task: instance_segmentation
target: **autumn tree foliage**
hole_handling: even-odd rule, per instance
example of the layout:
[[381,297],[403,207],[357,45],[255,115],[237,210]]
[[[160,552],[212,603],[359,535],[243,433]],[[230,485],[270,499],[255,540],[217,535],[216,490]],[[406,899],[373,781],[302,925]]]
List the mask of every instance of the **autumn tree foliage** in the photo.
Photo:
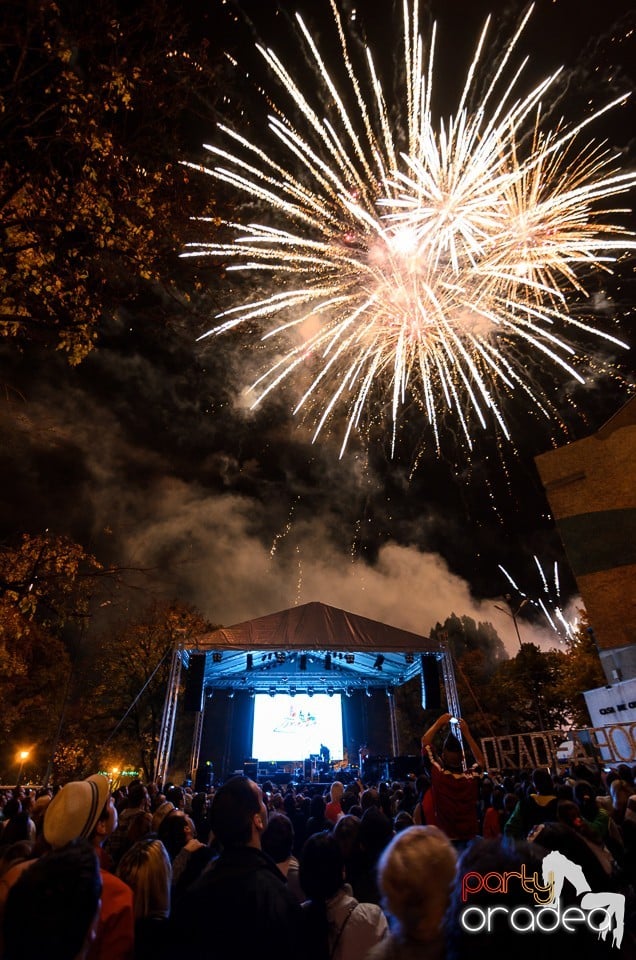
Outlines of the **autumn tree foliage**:
[[502,732],[519,733],[546,730],[557,730],[569,726],[568,706],[563,700],[561,692],[561,679],[565,668],[566,654],[561,649],[541,650],[538,645],[525,642],[515,657],[499,668],[493,678],[490,696],[500,704],[500,716],[508,729]]
[[[533,643],[523,643],[514,656],[510,657],[491,623],[477,623],[470,618],[453,614],[442,624],[437,624],[431,636],[449,647],[452,656],[459,699],[463,716],[467,719],[474,734],[480,738],[536,731],[589,726],[590,721],[582,692],[603,685],[605,678],[593,638],[583,617],[574,636],[559,644],[555,634],[555,648],[546,650]],[[425,727],[436,716],[423,714],[421,722]],[[412,696],[409,701],[410,713],[415,709]]]
[[30,747],[32,757],[44,755],[54,740],[56,720],[62,709],[72,665],[72,640],[87,622],[91,599],[105,568],[78,544],[66,537],[46,534],[24,535],[17,541],[0,545],[0,700],[4,707],[0,714],[0,769],[10,769],[16,749]]
[[187,26],[180,20],[178,4],[149,0],[135,5],[113,0],[93,5],[73,0],[59,4],[46,0],[0,0],[0,136],[3,146],[0,158],[0,334],[18,344],[34,342],[62,350],[72,365],[81,361],[96,343],[101,318],[115,313],[120,305],[133,303],[154,283],[177,296],[176,285],[167,276],[186,237],[190,214],[205,212],[206,199],[199,178],[192,181],[179,161],[192,146],[187,139],[201,110],[213,109],[215,72],[193,16]]
[[575,633],[565,644],[566,657],[560,679],[559,695],[565,707],[569,720],[574,727],[582,727],[589,726],[590,720],[583,692],[603,686],[607,683],[593,634],[589,629],[588,621],[584,616],[581,620]]
[[[4,707],[0,715],[0,782],[10,782],[17,776],[16,757],[19,750],[29,750],[26,775],[64,780],[82,777],[127,762],[152,775],[172,654],[179,646],[188,647],[210,625],[194,610],[180,603],[154,603],[136,615],[122,603],[122,568],[106,567],[79,544],[66,537],[42,533],[0,545],[0,699]],[[114,596],[124,612],[121,621],[108,627],[93,618],[105,601],[109,606]],[[192,731],[184,749],[186,759]]]
[[503,642],[490,622],[477,622],[472,618],[453,614],[442,624],[438,623],[432,633],[437,640],[448,645],[453,659],[458,695],[463,714],[474,733],[480,736],[489,736],[501,731],[501,705],[496,696],[491,694],[493,679],[497,673],[508,661],[508,655]]
[[105,567],[79,544],[65,536],[44,533],[39,535],[25,534],[15,544],[7,543],[0,548],[0,601],[3,613],[14,626],[15,635],[19,639],[30,631],[35,623],[58,633],[70,621],[79,622],[88,615],[90,597],[95,579]]
[[[140,614],[127,618],[101,635],[89,663],[83,668],[81,684],[76,685],[75,704],[55,759],[56,775],[62,779],[71,773],[70,763],[86,762],[87,754],[93,767],[98,763],[101,769],[112,770],[126,764],[143,771],[144,778],[150,779],[153,773],[166,692],[173,654],[180,647],[189,648],[202,633],[214,628],[194,609],[184,604],[176,603],[154,603]],[[192,729],[187,732],[184,748],[186,762],[192,738]],[[84,766],[72,774],[95,772]]]
[[456,659],[464,657],[467,653],[476,653],[481,655],[484,673],[491,674],[496,669],[497,665],[508,658],[504,644],[493,625],[489,622],[476,622],[473,618],[466,616],[458,616],[453,612],[446,620],[443,625],[438,623],[434,629],[432,636],[448,643]]
[[[508,659],[503,642],[490,622],[476,622],[473,618],[452,613],[443,623],[438,622],[431,632],[431,640],[449,648],[451,653],[462,714],[468,721],[476,737],[493,735],[493,725],[496,721],[496,711],[491,709],[490,700],[481,699],[499,665]],[[423,709],[421,682],[418,678],[397,689],[395,699],[402,751],[409,753],[419,753],[422,733],[439,716],[439,709]],[[440,701],[445,704],[442,678],[440,670]]]

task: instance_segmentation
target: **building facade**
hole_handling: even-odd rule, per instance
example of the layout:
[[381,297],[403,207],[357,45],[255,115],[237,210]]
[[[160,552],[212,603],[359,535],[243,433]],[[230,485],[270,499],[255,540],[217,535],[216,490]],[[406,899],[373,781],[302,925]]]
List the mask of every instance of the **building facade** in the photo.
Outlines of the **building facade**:
[[589,618],[608,683],[617,683],[636,676],[636,399],[632,399],[595,434],[539,456],[535,460],[559,532]]

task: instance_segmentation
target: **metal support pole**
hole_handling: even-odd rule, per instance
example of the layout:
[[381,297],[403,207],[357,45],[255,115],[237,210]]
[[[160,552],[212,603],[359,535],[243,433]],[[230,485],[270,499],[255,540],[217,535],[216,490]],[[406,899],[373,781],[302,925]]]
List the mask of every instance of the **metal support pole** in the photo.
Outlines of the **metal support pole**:
[[[452,654],[447,644],[440,651],[438,658],[441,662],[442,668],[442,673],[446,695],[448,710],[452,717],[458,720],[461,718],[461,710],[457,688]],[[462,748],[463,766],[465,770],[467,767],[465,752],[461,730],[458,723],[452,723],[451,728],[452,732],[458,740]]]
[[451,653],[447,646],[442,648],[438,656],[442,666],[442,673],[448,708],[448,710],[454,718],[460,719],[461,715],[461,709],[459,701],[454,669]]
[[388,694],[392,747],[393,757],[397,757],[400,753],[399,746],[399,736],[397,724],[395,704],[395,697],[392,692]]
[[169,679],[167,685],[163,712],[153,778],[155,782],[164,783],[166,779],[172,746],[174,733],[178,695],[180,680],[182,657],[182,650],[178,645],[173,652]]
[[196,712],[195,721],[189,769],[189,776],[194,784],[195,776],[199,766],[200,758],[200,751],[202,739],[203,728],[204,710]]
[[223,758],[223,764],[222,775],[225,779],[230,773],[230,763],[232,759],[232,733],[234,713],[234,699],[230,699],[229,704],[229,708],[227,714],[226,726],[225,747]]

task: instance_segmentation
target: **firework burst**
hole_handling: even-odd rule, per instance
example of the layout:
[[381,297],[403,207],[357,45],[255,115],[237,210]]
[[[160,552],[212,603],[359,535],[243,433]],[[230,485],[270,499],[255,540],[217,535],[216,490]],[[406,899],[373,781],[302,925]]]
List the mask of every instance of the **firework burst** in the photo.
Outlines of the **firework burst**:
[[390,412],[393,447],[401,412],[414,400],[428,423],[438,450],[443,426],[459,424],[467,446],[472,447],[475,430],[492,426],[509,438],[504,405],[519,400],[550,418],[553,406],[528,373],[532,363],[551,367],[564,378],[585,382],[576,357],[576,335],[592,334],[622,348],[627,345],[568,309],[569,297],[587,298],[586,279],[597,270],[609,271],[622,252],[635,248],[634,234],[619,225],[621,210],[607,205],[634,185],[636,174],[621,172],[608,148],[592,143],[579,147],[580,133],[599,115],[625,101],[616,99],[579,123],[548,128],[542,104],[551,100],[558,72],[520,95],[522,67],[511,62],[531,9],[512,38],[477,108],[469,111],[490,25],[484,25],[454,117],[436,123],[432,111],[435,29],[425,54],[416,7],[403,0],[404,131],[398,134],[369,49],[364,70],[355,70],[336,0],[330,0],[348,82],[341,94],[312,36],[299,14],[296,24],[331,107],[325,112],[272,50],[258,47],[273,77],[293,103],[294,123],[276,102],[268,123],[272,142],[253,141],[226,126],[219,127],[229,146],[205,145],[216,160],[213,166],[188,164],[241,192],[266,211],[265,222],[227,223],[233,241],[193,243],[184,256],[212,256],[228,264],[228,269],[266,276],[267,294],[224,310],[206,336],[218,335],[243,325],[252,337],[279,341],[277,358],[250,387],[254,407],[287,380],[298,393],[294,412],[312,415],[315,439],[333,416],[344,415],[341,456],[353,432]]

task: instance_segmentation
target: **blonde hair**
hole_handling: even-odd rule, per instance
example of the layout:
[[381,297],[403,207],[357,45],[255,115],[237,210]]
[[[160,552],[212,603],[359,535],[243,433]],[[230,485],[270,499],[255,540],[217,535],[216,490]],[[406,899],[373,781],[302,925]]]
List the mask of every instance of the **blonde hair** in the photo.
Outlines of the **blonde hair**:
[[134,910],[135,920],[147,917],[168,917],[170,912],[170,894],[172,874],[172,868],[169,856],[162,842],[157,839],[143,839],[138,841],[124,854],[117,868],[117,875],[133,890]]
[[396,834],[381,856],[378,866],[378,879],[383,898],[383,906],[396,920],[402,933],[419,940],[431,940],[440,933],[443,917],[448,904],[455,875],[457,858],[455,850],[450,841],[442,831],[433,826],[411,826]]
[[330,798],[332,802],[336,802],[340,801],[344,793],[344,786],[342,782],[336,780],[331,784],[330,791]]

